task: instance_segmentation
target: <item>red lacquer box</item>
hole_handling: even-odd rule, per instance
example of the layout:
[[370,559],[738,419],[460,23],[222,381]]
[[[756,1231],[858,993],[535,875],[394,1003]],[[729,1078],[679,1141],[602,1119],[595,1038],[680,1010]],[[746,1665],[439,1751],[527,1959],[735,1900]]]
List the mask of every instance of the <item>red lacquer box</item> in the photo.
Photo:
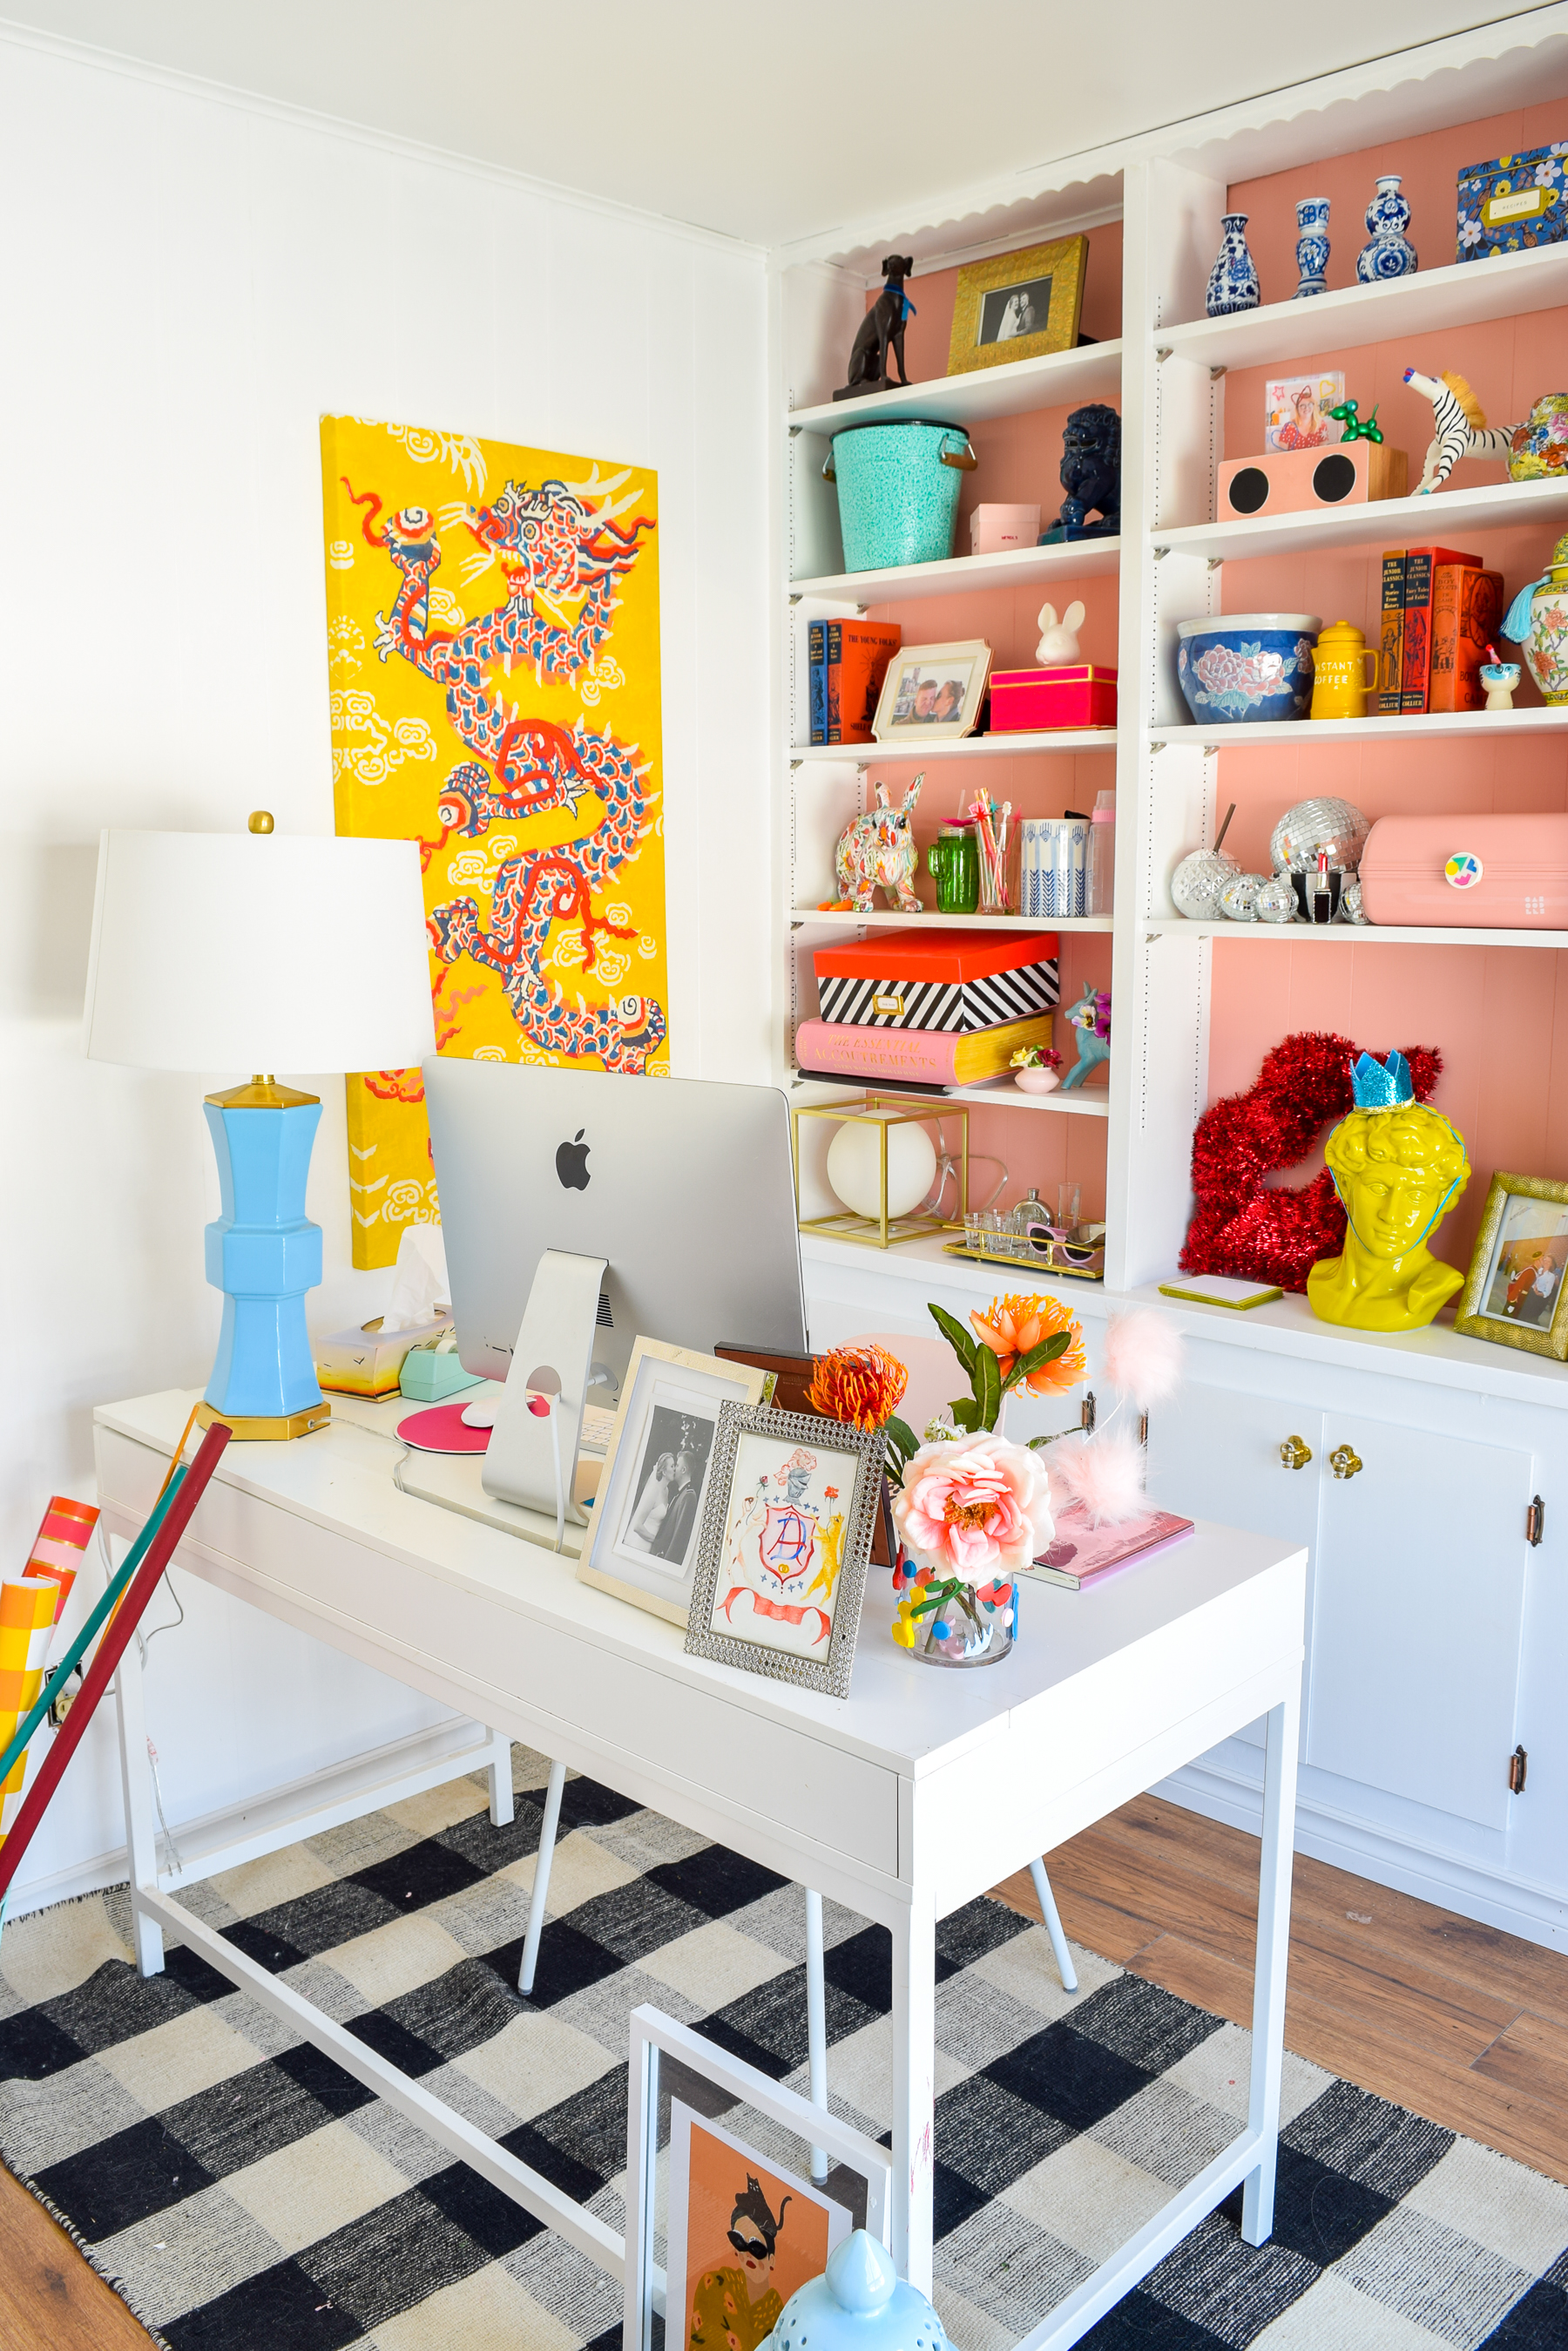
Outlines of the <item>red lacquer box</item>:
[[992,674],[991,680],[991,733],[1062,729],[1113,728],[1116,726],[1117,670],[1086,664]]

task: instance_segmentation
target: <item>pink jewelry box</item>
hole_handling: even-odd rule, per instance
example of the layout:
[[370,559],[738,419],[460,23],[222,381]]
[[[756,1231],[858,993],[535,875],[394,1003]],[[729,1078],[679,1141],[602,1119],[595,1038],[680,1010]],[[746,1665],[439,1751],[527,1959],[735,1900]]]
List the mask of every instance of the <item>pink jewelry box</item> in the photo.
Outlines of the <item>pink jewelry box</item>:
[[987,503],[979,505],[971,512],[971,555],[991,554],[1025,546],[1033,548],[1040,538],[1041,509],[1038,505]]
[[1114,728],[1116,724],[1118,671],[1086,664],[992,674],[991,680],[991,733],[1060,729]]
[[1568,814],[1544,813],[1386,817],[1375,821],[1366,840],[1359,870],[1364,908],[1371,923],[1440,927],[1568,928]]

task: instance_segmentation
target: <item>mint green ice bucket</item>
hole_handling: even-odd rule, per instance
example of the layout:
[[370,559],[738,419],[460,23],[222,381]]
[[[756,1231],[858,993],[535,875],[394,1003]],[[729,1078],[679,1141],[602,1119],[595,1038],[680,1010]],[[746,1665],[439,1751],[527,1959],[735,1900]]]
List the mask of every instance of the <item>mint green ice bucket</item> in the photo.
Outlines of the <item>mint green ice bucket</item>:
[[953,553],[961,475],[978,465],[965,428],[933,421],[905,420],[860,423],[837,432],[823,471],[824,478],[836,483],[846,570],[855,572],[949,559]]

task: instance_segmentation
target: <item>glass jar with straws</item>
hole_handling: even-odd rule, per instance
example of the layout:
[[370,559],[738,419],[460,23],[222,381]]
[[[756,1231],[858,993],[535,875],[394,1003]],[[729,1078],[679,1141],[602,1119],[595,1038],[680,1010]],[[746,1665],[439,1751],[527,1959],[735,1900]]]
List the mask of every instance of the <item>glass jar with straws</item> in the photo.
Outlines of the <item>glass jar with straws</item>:
[[1012,871],[1012,804],[1008,801],[998,807],[988,789],[981,789],[968,811],[975,825],[980,861],[980,914],[1004,914],[1015,911],[1015,882]]

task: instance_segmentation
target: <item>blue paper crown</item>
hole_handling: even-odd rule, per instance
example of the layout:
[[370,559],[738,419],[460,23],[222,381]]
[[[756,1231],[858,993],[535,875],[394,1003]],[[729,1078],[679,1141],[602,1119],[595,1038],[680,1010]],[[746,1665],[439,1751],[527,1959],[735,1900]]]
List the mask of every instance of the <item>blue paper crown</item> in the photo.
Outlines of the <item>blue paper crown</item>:
[[1408,1064],[1397,1049],[1389,1053],[1386,1065],[1364,1051],[1351,1071],[1355,1107],[1363,1110],[1380,1110],[1398,1108],[1414,1102],[1414,1089]]

